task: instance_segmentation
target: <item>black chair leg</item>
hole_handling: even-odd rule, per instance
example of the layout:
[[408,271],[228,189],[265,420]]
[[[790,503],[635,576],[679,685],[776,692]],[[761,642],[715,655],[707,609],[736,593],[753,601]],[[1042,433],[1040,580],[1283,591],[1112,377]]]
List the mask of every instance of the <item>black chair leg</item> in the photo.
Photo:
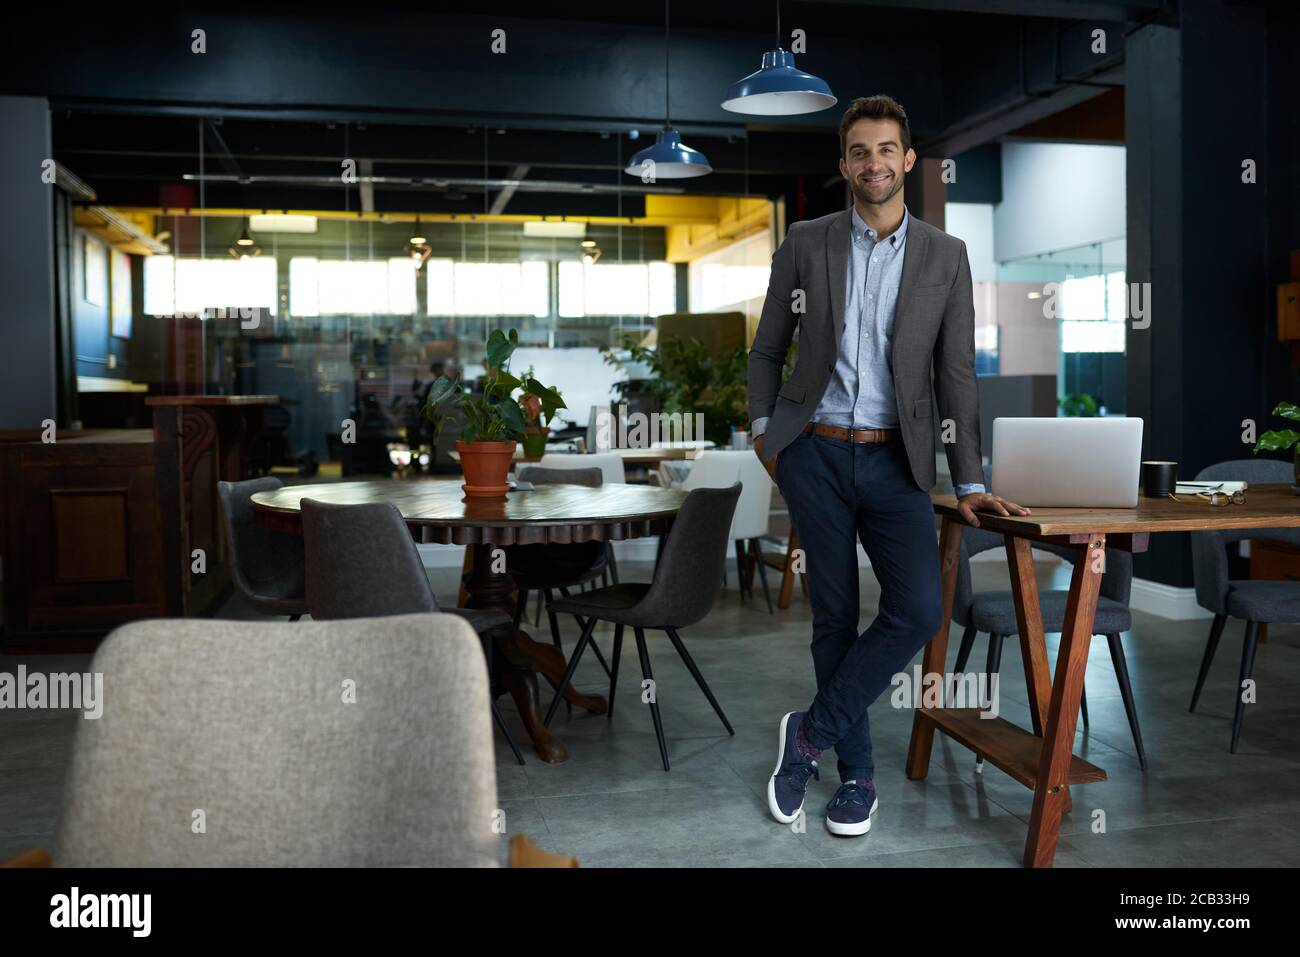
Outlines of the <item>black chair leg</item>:
[[762,559],[762,553],[761,540],[757,538],[751,540],[756,556],[756,566],[758,574],[763,590],[769,614],[774,614],[774,612],[767,578],[765,568],[765,563]]
[[553,598],[552,590],[548,588],[544,590],[544,595],[547,606],[547,614],[550,626],[553,645],[563,652],[559,629],[558,620],[556,613],[550,610],[549,605]]
[[1259,623],[1255,621],[1247,621],[1240,674],[1235,694],[1236,698],[1232,731],[1231,753],[1237,753],[1246,704],[1243,699],[1244,683],[1252,677],[1253,666],[1258,640]]
[[491,705],[491,709],[494,720],[496,724],[506,739],[517,761],[521,765],[525,765],[524,759],[505,725],[504,720],[494,700]]
[[736,539],[734,543],[738,576],[738,588],[743,599],[747,591],[744,569],[744,544],[742,539]]
[[1119,632],[1107,635],[1113,665],[1117,675],[1121,694],[1134,741],[1141,769],[1146,772],[1148,763],[1140,731],[1128,668]]
[[[610,669],[605,657],[598,644],[593,637],[591,641],[592,650],[606,675],[610,676]],[[576,614],[572,615],[580,630],[585,627],[586,623],[583,617]],[[569,597],[567,586],[560,586],[559,591],[563,597]],[[594,581],[590,584],[594,585]]]
[[289,617],[288,621],[291,623],[296,622],[300,620],[302,616],[301,614],[294,614]]
[[704,678],[698,667],[674,628],[664,629],[675,648],[705,696],[722,722],[729,734],[734,736],[735,732]]
[[575,650],[564,675],[557,687],[556,695],[552,701],[544,718],[543,724],[548,727],[563,696],[563,691],[570,683],[588,643],[596,622],[596,618],[590,618],[582,633]]
[[[553,645],[559,650],[563,652],[560,635],[557,615],[549,609],[549,604],[553,599],[552,591],[548,588],[543,591],[539,589],[539,596],[544,596],[544,599],[547,604],[547,614],[551,632]],[[566,713],[572,714],[572,703],[565,699]]]
[[514,624],[516,629],[518,629],[527,605],[528,590],[523,588],[517,588],[518,593],[514,615]]
[[[986,679],[991,699],[994,680],[994,676],[998,675],[1000,671],[1000,663],[1003,641],[1003,636],[998,634],[989,634],[989,644],[986,662]],[[977,768],[982,768],[983,762],[983,755],[977,755],[976,762]]]
[[969,625],[964,628],[954,670],[958,674],[963,673],[966,669],[969,658],[977,633],[975,626]]
[[1216,615],[1213,621],[1189,707],[1189,711],[1194,712],[1210,669],[1215,654],[1226,623],[1226,615]]
[[607,720],[612,720],[618,676],[624,625],[620,623],[616,625],[612,656],[608,702]]
[[[977,632],[973,625],[968,625],[964,629],[954,670],[954,676],[953,689],[955,694],[957,680],[960,681],[960,677],[965,671]],[[948,690],[945,686],[944,693],[946,703]]]
[[612,542],[606,542],[607,556],[607,564],[610,580],[615,584],[619,584],[619,578],[614,548]]
[[1086,686],[1081,685],[1080,706],[1082,725],[1085,730],[1089,728],[1089,723],[1086,696]]
[[545,599],[542,590],[537,590],[537,600],[534,619],[534,628],[540,627],[540,618],[545,603]]
[[649,705],[661,755],[663,766],[666,772],[670,770],[670,764],[657,699],[657,686],[653,682],[653,676],[647,647],[642,627],[634,627],[634,632],[644,679],[651,681],[652,696]]

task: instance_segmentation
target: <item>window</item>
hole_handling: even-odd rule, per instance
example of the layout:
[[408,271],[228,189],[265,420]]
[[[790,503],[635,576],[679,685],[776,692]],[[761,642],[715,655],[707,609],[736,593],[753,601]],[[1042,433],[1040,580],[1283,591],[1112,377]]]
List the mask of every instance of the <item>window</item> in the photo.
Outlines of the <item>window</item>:
[[265,309],[273,316],[276,312],[276,259],[269,256],[239,260],[183,258],[177,259],[172,256],[147,256],[144,261],[144,311],[150,315],[202,314],[210,310],[252,308]]
[[558,263],[559,315],[566,318],[589,316],[658,316],[676,312],[675,270],[672,264],[661,261],[631,264],[601,264],[587,265],[573,260]]
[[540,261],[505,263],[475,262],[459,262],[447,259],[430,259],[425,265],[428,287],[428,314],[450,316],[531,316],[544,319],[550,315],[548,263]]
[[1061,350],[1065,353],[1083,353],[1124,352],[1127,311],[1127,287],[1123,270],[1107,274],[1065,279],[1061,285],[1060,311],[1061,327]]
[[321,260],[314,257],[294,257],[289,264],[290,314],[305,317],[341,315],[409,315],[416,313],[416,275],[412,259],[401,257],[372,261]]

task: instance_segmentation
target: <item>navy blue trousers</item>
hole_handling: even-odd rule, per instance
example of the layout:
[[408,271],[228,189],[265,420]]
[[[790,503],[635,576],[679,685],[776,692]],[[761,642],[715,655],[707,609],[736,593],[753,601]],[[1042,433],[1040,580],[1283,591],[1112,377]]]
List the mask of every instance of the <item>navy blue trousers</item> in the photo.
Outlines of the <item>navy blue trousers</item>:
[[[874,776],[868,709],[938,629],[942,615],[939,560],[931,498],[914,482],[902,440],[880,444],[859,444],[802,432],[778,457],[776,479],[797,530],[805,557],[813,619],[812,651],[818,691],[805,719],[805,733],[814,746],[836,749],[841,781]],[[878,613],[867,629],[859,633],[859,575],[856,546],[861,541],[882,590]]]

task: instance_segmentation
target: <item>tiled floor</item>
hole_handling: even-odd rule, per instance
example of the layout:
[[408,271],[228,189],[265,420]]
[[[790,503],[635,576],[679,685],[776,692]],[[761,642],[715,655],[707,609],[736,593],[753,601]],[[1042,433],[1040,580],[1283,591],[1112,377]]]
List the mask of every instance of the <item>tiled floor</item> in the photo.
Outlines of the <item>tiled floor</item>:
[[[706,620],[681,633],[737,731],[728,736],[662,633],[647,634],[673,769],[663,772],[647,707],[641,704],[635,646],[627,640],[615,717],[559,712],[553,726],[569,747],[570,761],[551,767],[524,746],[526,766],[518,766],[498,734],[498,790],[509,833],[528,833],[540,847],[576,856],[584,866],[1019,866],[1032,794],[992,766],[976,775],[972,754],[939,734],[928,780],[909,781],[903,771],[912,715],[882,699],[871,709],[880,809],[866,838],[836,838],[825,831],[819,812],[836,787],[833,754],[820,781],[811,784],[805,833],[776,824],[767,816],[764,789],[773,765],[777,723],[784,711],[806,707],[815,691],[808,646],[809,606],[798,591],[790,610],[769,616],[760,598],[741,604],[732,570],[730,585]],[[1241,624],[1231,624],[1196,715],[1186,708],[1207,631],[1206,622],[1172,622],[1135,612],[1135,630],[1124,639],[1151,769],[1140,771],[1104,639],[1094,639],[1087,677],[1090,729],[1080,732],[1076,750],[1107,770],[1109,781],[1073,788],[1074,811],[1066,816],[1056,858],[1057,866],[1297,866],[1300,854],[1300,626],[1275,627],[1255,660],[1259,702],[1248,710],[1240,754],[1228,753],[1231,708],[1240,654]],[[76,715],[0,710],[0,857],[50,842]],[[1017,643],[1008,641],[1003,651],[1002,714],[1025,726],[1029,718]],[[64,671],[86,667],[85,656],[0,659],[0,668],[28,667]],[[981,562],[973,565],[976,589],[1008,587],[1005,566]],[[579,670],[578,686],[603,693],[604,674],[589,656]],[[869,569],[862,573],[863,627],[874,612],[879,590]],[[442,600],[454,598],[454,571],[448,570],[433,581]],[[511,702],[500,702],[517,742],[527,740]],[[648,576],[650,567],[624,563],[624,579]],[[1046,565],[1038,570],[1044,588],[1058,578],[1059,569]],[[562,625],[569,649],[577,632],[571,619]],[[613,633],[605,627],[597,639],[608,653]],[[971,662],[983,663],[986,645],[981,638]],[[949,667],[955,658],[959,632],[954,628]],[[1053,662],[1057,636],[1048,637]],[[226,613],[246,617],[235,604]]]

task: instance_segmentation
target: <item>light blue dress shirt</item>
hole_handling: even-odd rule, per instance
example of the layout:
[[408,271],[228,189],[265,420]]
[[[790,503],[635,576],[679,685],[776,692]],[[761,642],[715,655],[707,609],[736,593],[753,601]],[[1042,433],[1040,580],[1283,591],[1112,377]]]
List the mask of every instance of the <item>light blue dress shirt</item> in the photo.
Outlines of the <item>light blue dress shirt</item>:
[[[896,398],[892,379],[891,354],[897,298],[902,276],[910,214],[906,208],[900,227],[884,240],[878,240],[877,232],[863,221],[855,206],[852,210],[844,322],[835,369],[811,421],[847,428],[893,429],[899,426]],[[957,496],[986,491],[982,484],[964,484],[955,486]],[[751,423],[755,437],[764,433],[768,419],[764,416]]]

